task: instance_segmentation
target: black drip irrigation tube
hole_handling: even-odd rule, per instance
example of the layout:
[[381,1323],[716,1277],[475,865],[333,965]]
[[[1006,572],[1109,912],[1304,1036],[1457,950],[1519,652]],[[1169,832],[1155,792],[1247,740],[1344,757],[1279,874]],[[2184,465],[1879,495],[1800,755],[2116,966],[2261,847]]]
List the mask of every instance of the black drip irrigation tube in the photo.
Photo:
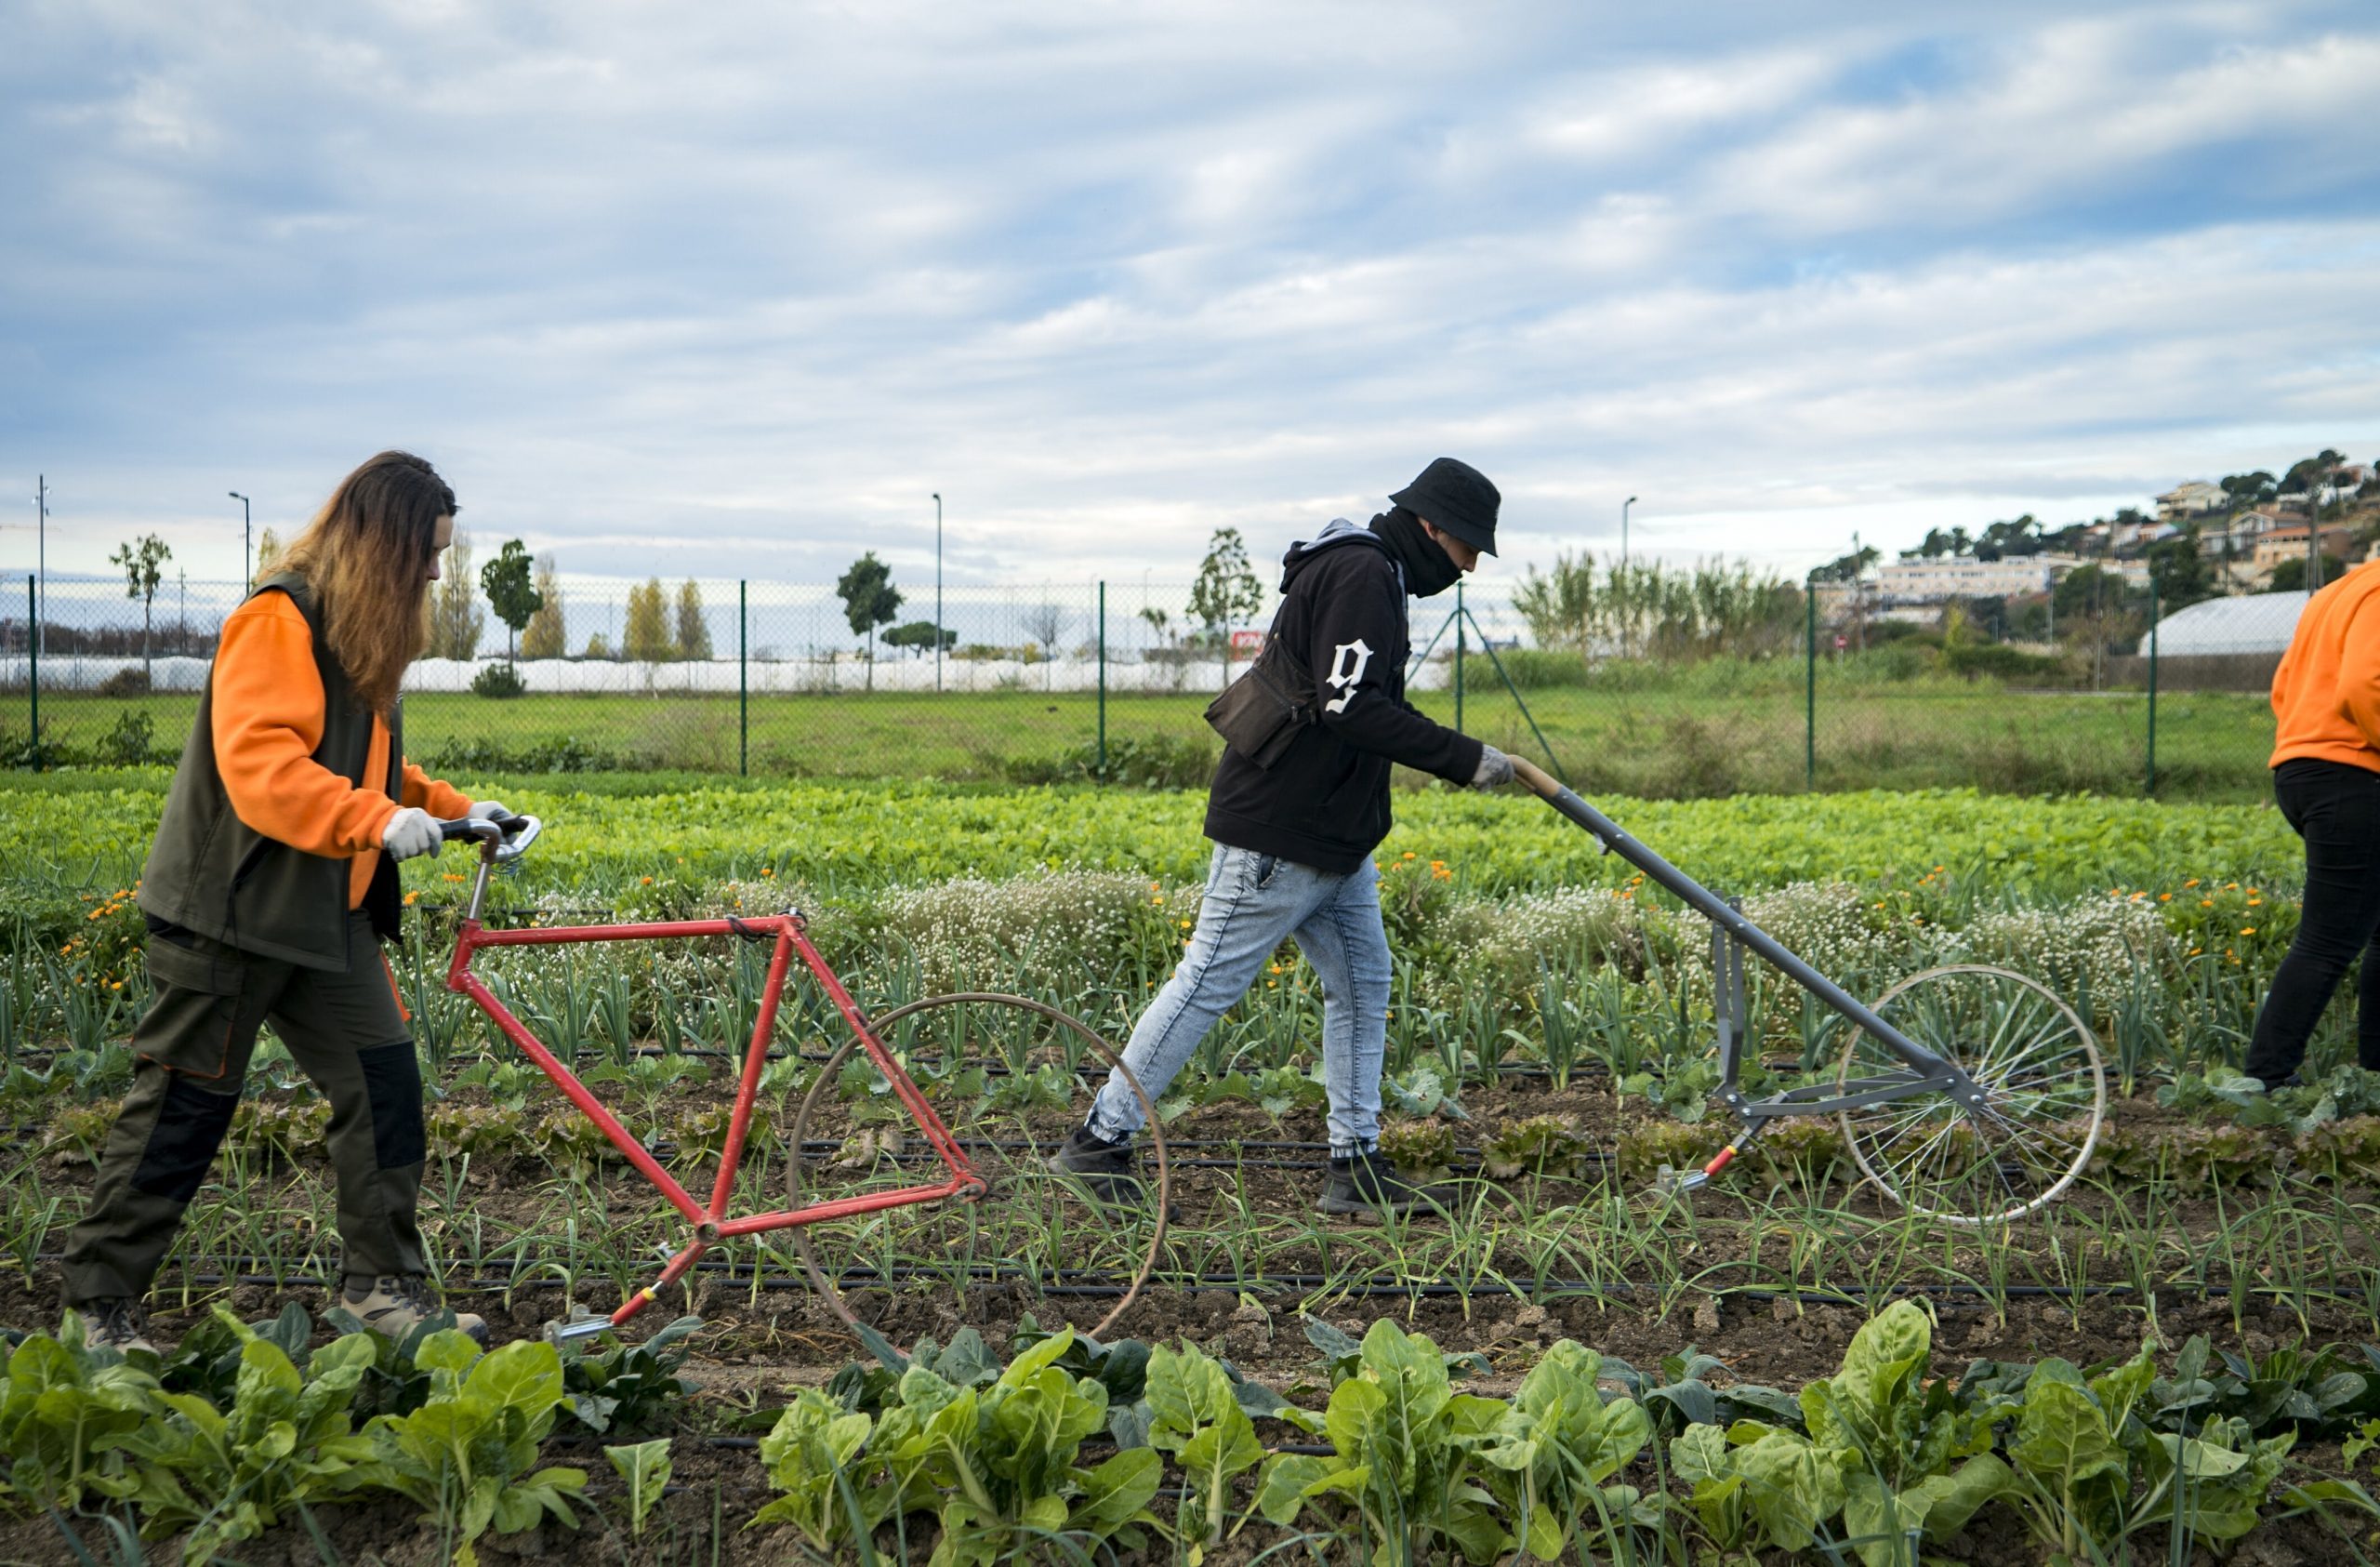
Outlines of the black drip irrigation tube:
[[[2140,1287],[2127,1282],[2075,1285],[2010,1284],[1994,1289],[1968,1283],[1768,1285],[1699,1289],[1634,1281],[1545,1280],[1522,1284],[1500,1278],[1471,1282],[1374,1277],[1342,1280],[1314,1273],[1173,1276],[1158,1273],[1149,1286],[1185,1293],[1300,1294],[1344,1299],[1436,1299],[1504,1298],[1531,1301],[1673,1294],[1756,1303],[1787,1302],[1860,1307],[1898,1298],[1922,1298],[1949,1303],[2032,1300],[2079,1304],[2089,1300],[2141,1298]],[[1095,1269],[1055,1269],[1038,1273],[980,1264],[951,1268],[848,1268],[836,1277],[838,1289],[893,1288],[918,1283],[947,1284],[959,1278],[971,1285],[1032,1284],[1044,1295],[1115,1299],[1130,1286],[1115,1275]],[[742,1288],[809,1291],[807,1278],[779,1273],[760,1274],[729,1259],[704,1258],[688,1269]],[[483,1295],[574,1287],[581,1279],[483,1276],[443,1281],[453,1293]],[[194,1284],[329,1287],[320,1274],[184,1271],[183,1281]],[[2320,1300],[2360,1307],[2365,1298],[2343,1290],[2258,1285],[2245,1292],[2253,1295]],[[2236,1293],[2229,1281],[2197,1285],[2173,1283],[2153,1287],[2149,1293],[2215,1300]],[[200,1259],[230,1267],[256,1266],[253,1256]],[[33,1261],[56,1262],[62,1254],[38,1254]],[[513,1272],[546,1264],[510,1264]]]

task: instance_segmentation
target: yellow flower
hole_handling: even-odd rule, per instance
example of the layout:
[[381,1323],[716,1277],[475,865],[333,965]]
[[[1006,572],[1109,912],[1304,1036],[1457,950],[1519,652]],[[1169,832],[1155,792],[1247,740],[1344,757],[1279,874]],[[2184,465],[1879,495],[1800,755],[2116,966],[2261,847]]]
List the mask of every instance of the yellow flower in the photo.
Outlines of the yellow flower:
[[2201,899],[2200,907],[2203,909],[2210,909],[2214,907],[2214,900],[2210,899]]
[[1418,857],[1414,851],[1405,851],[1400,858],[1406,861],[1409,861],[1414,859]]
[[2256,927],[2250,926],[2241,928],[2239,934],[2242,936],[2251,936],[2254,935],[2256,931]]
[[774,876],[774,868],[764,867],[761,870],[760,874],[765,878]]
[[417,903],[420,895],[418,891],[410,891],[405,894],[403,900],[404,905],[409,907]]
[[2159,900],[2161,903],[2165,902],[2171,902],[2173,896],[2171,893],[2163,893],[2159,895]]
[[2196,888],[2200,883],[2200,879],[2195,877],[2188,880],[2185,883],[2185,889]]
[[646,875],[641,878],[641,884],[646,885],[654,884],[654,878],[650,875]]
[[2203,948],[2192,948],[2188,955],[2194,957],[2202,953]]
[[1179,927],[1184,929],[1189,929],[1193,927],[1194,922],[1188,919],[1183,919],[1178,921]]

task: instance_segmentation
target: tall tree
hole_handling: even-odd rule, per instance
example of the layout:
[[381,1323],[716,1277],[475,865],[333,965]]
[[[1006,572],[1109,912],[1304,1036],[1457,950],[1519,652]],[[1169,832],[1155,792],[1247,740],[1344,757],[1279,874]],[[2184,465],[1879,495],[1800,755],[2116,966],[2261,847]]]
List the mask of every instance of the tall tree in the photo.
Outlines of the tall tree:
[[713,657],[713,645],[707,621],[701,591],[696,582],[691,577],[682,585],[678,595],[676,610],[677,644],[679,656],[686,660],[707,661]]
[[1187,609],[1188,617],[1205,627],[1211,637],[1220,631],[1227,684],[1230,666],[1230,631],[1234,622],[1250,618],[1263,607],[1263,591],[1252,569],[1239,530],[1228,527],[1215,530],[1193,587]]
[[566,636],[562,591],[554,555],[549,551],[536,557],[535,589],[540,603],[520,635],[520,656],[532,659],[560,658],[566,654]]
[[144,616],[142,644],[144,685],[151,673],[151,632],[152,602],[162,578],[163,564],[171,558],[171,550],[160,537],[152,533],[120,546],[108,559],[126,570],[127,580],[127,597],[142,601]]
[[273,570],[282,552],[282,544],[273,529],[268,525],[258,537],[255,574],[259,580]]
[[631,587],[628,597],[623,639],[624,656],[634,661],[651,663],[670,659],[677,651],[668,627],[665,591],[656,577],[644,584]]
[[533,564],[522,540],[516,538],[505,541],[497,556],[483,564],[480,576],[481,586],[491,606],[508,629],[507,664],[517,668],[516,638],[543,603],[532,582]]
[[836,591],[845,604],[848,622],[853,632],[867,637],[867,687],[872,690],[875,635],[877,628],[892,622],[903,599],[901,594],[891,587],[889,568],[869,551],[857,560],[837,583]]
[[430,625],[426,651],[430,657],[461,660],[473,659],[484,628],[484,617],[476,599],[476,580],[471,568],[471,551],[468,533],[456,528],[442,568],[442,577],[425,604]]

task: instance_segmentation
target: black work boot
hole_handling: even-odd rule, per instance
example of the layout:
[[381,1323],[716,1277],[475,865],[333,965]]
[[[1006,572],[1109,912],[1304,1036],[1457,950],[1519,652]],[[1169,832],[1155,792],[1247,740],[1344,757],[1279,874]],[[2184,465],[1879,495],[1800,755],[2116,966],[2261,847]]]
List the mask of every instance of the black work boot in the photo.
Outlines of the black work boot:
[[1444,1212],[1430,1189],[1414,1186],[1397,1175],[1388,1159],[1373,1149],[1345,1159],[1330,1158],[1324,1189],[1316,1205],[1319,1212],[1329,1215],[1379,1218],[1385,1214],[1406,1215],[1420,1207]]
[[1075,1127],[1058,1151],[1047,1160],[1047,1166],[1052,1173],[1077,1180],[1094,1201],[1109,1205],[1132,1206],[1147,1202],[1145,1183],[1140,1175],[1134,1146],[1130,1138],[1112,1142],[1093,1133],[1087,1123]]

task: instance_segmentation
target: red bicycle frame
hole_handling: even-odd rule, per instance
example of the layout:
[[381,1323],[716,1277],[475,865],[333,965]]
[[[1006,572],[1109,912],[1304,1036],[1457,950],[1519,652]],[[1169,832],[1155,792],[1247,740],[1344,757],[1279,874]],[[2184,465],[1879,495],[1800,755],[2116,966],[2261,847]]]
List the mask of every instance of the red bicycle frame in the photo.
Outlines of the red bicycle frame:
[[[481,872],[450,964],[446,986],[474,1002],[692,1226],[693,1235],[652,1284],[634,1293],[611,1315],[553,1330],[556,1339],[588,1336],[625,1323],[685,1274],[710,1247],[725,1240],[945,1199],[980,1197],[986,1188],[946,1127],[893,1057],[806,935],[806,922],[799,910],[761,917],[602,925],[488,929],[479,920],[487,876],[495,862],[496,843],[483,839]],[[472,971],[473,958],[483,949],[721,936],[774,942],[755,1029],[747,1049],[721,1163],[707,1204],[701,1204],[594,1096],[574,1070],[529,1030]],[[742,1158],[790,960],[797,951],[941,1159],[948,1177],[941,1182],[811,1203],[798,1208],[733,1218],[726,1211]]]

